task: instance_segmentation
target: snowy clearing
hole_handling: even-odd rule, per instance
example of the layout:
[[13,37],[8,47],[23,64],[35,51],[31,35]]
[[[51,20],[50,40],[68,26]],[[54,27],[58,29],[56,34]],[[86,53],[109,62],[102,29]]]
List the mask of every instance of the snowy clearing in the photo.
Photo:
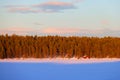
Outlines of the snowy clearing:
[[79,58],[81,59],[72,58],[68,59],[70,58],[45,58],[41,59],[33,58],[16,58],[12,59],[0,59],[0,62],[19,62],[32,63],[55,63],[68,64],[79,64],[84,63],[82,64],[87,63],[99,63],[112,62],[120,62],[120,59],[118,58],[93,58],[89,59]]

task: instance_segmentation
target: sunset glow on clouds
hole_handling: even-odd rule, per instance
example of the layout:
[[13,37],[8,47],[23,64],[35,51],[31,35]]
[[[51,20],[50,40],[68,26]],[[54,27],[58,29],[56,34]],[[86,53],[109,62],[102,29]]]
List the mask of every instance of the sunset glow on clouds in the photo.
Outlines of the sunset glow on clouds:
[[95,30],[87,29],[73,28],[57,28],[53,27],[49,28],[37,29],[29,28],[25,28],[21,27],[23,28],[17,27],[12,27],[10,28],[6,28],[0,29],[0,34],[4,34],[8,33],[10,35],[14,34],[21,35],[37,35],[41,36],[46,35],[53,35],[68,36],[92,36],[96,37],[97,36],[102,37],[107,36],[111,36],[115,37],[116,36],[120,37],[120,30],[112,30],[106,29],[108,30],[103,29],[99,29]]
[[74,4],[73,4],[69,2],[64,2],[56,1],[52,2],[54,1],[51,1],[47,2],[38,4],[30,5],[29,7],[25,6],[16,6],[12,5],[14,6],[9,6],[7,7],[9,12],[13,12],[26,13],[34,13],[47,12],[59,12],[63,10],[70,9],[75,9],[75,8]]
[[71,34],[83,35],[91,36],[89,35],[98,36],[120,36],[120,11],[120,0],[0,0],[0,34],[6,34],[6,33],[10,34],[14,34],[14,33],[23,35],[30,34],[34,35],[38,34],[38,35],[43,33],[44,34]]
[[46,33],[76,33],[81,31],[79,29],[71,28],[66,29],[68,28],[48,28],[46,29],[45,29],[41,32]]
[[20,27],[11,27],[9,28],[1,28],[0,30],[0,34],[7,34],[5,33],[12,34],[18,34],[25,35],[23,34],[27,35],[26,34],[34,31],[36,31],[30,28]]

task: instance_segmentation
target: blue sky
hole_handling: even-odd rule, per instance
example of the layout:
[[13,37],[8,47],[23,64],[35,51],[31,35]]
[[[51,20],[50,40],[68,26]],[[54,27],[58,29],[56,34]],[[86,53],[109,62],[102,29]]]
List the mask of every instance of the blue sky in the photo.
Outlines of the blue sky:
[[17,34],[38,34],[43,33],[51,34],[71,33],[69,34],[75,33],[79,33],[85,35],[92,34],[97,35],[101,34],[105,36],[119,36],[120,34],[120,4],[120,0],[0,0],[0,33],[3,34],[7,33],[10,34],[16,33]]

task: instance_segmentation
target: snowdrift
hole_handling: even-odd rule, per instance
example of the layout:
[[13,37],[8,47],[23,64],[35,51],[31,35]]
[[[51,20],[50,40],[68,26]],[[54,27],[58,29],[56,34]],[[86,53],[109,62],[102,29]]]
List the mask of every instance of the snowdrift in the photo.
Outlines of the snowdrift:
[[68,59],[70,58],[45,58],[41,59],[33,58],[16,58],[12,59],[0,59],[0,62],[19,62],[32,63],[55,63],[68,64],[79,64],[92,63],[99,63],[112,62],[120,62],[120,59],[118,58],[93,58],[89,59],[79,58],[81,59],[72,58]]

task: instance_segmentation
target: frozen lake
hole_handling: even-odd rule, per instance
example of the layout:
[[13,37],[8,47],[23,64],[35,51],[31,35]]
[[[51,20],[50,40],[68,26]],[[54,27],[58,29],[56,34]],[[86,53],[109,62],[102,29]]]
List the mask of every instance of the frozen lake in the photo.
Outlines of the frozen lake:
[[116,62],[100,63],[96,63],[88,64],[90,63],[84,64],[66,64],[50,63],[26,63],[12,62],[14,63],[6,62],[0,62],[0,80],[120,80],[120,62]]

